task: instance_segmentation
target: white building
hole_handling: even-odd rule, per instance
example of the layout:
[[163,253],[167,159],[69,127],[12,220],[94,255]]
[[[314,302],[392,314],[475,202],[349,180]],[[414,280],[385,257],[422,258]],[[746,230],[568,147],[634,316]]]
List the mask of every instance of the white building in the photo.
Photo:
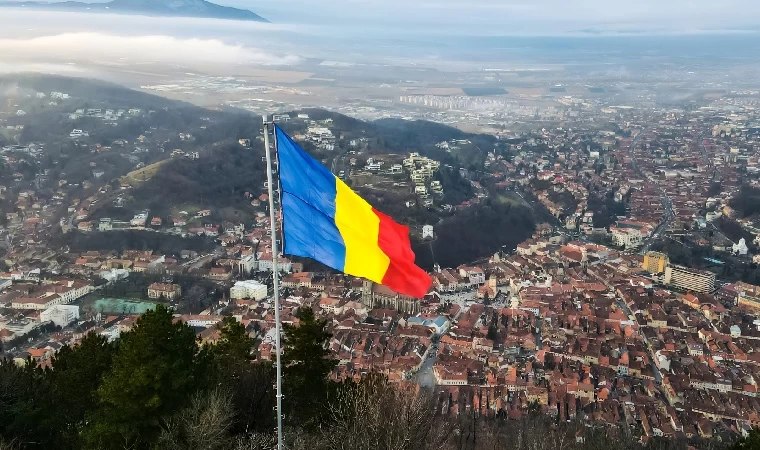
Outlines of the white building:
[[113,325],[100,333],[100,335],[107,338],[108,342],[112,342],[120,338],[121,330],[118,325]]
[[99,276],[109,282],[127,279],[130,273],[127,269],[112,269],[107,271],[101,271]]
[[342,314],[343,310],[339,300],[335,298],[325,297],[320,300],[319,304],[320,308],[331,314]]
[[431,225],[424,225],[422,231],[422,238],[425,239],[433,239],[434,237],[434,227]]
[[479,286],[485,284],[485,274],[483,270],[479,267],[475,267],[461,266],[459,269],[459,276],[468,280],[471,286]]
[[424,321],[423,325],[427,327],[432,329],[436,335],[440,336],[447,332],[450,326],[449,320],[442,316],[440,316],[435,319],[429,319]]
[[80,315],[79,310],[79,306],[75,305],[57,305],[40,313],[40,322],[52,322],[55,326],[64,327],[79,319]]
[[58,294],[53,294],[51,295],[46,295],[42,297],[20,297],[12,301],[11,306],[12,309],[27,310],[35,310],[40,311],[48,309],[58,305],[66,304]]
[[230,288],[230,297],[233,299],[242,299],[247,298],[257,300],[263,300],[268,296],[267,286],[253,280],[246,280],[244,281],[237,281],[234,286]]
[[[273,271],[274,266],[271,257],[265,256],[258,260],[258,271],[269,272]],[[277,263],[277,268],[279,272],[283,272],[288,273],[292,272],[292,262],[286,258],[280,257]]]
[[321,138],[332,138],[333,134],[331,130],[325,127],[312,126],[307,128],[307,134]]
[[435,365],[433,370],[436,384],[443,386],[463,386],[468,384],[467,377],[467,373],[463,370],[456,368],[443,365]]
[[31,310],[37,310],[42,311],[58,305],[66,305],[86,295],[94,290],[93,286],[84,281],[78,280],[66,280],[44,286],[44,293],[33,297],[20,297],[12,301],[11,306],[14,309]]
[[224,317],[219,315],[201,314],[195,315],[182,315],[178,317],[189,326],[194,327],[205,328],[209,328],[216,325],[223,320]]
[[670,371],[671,360],[668,357],[668,355],[664,354],[659,350],[655,354],[655,358],[654,362],[659,369],[667,371]]
[[89,133],[79,129],[73,129],[70,134],[70,138],[74,138],[85,137],[89,136]]
[[254,255],[246,255],[240,259],[238,264],[240,273],[245,274],[249,274],[258,268],[258,262]]
[[610,229],[612,236],[613,243],[617,246],[622,246],[628,249],[637,247],[641,245],[646,237],[640,230],[633,228],[627,228],[611,227]]
[[733,245],[732,248],[734,254],[738,255],[743,256],[747,255],[748,251],[748,246],[747,248],[746,242],[744,238],[741,238],[738,243]]
[[113,224],[111,219],[109,218],[101,218],[98,225],[98,230],[101,231],[109,231],[113,229]]
[[136,227],[144,227],[146,224],[148,213],[146,212],[142,212],[142,213],[135,215],[131,221],[130,220],[130,225]]
[[[61,304],[68,304],[94,291],[94,286],[83,281],[79,280],[68,280],[57,283],[57,286],[55,290],[56,294],[60,296],[62,300]],[[52,293],[54,291],[50,290],[48,291]]]
[[703,293],[709,293],[715,290],[716,275],[712,272],[694,269],[681,266],[668,266],[665,271],[664,284],[671,285],[683,289]]

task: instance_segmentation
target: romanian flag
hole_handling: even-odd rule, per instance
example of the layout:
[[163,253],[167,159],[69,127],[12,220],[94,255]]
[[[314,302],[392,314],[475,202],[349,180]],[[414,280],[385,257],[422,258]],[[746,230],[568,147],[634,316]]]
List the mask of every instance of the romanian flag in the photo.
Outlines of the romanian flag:
[[398,293],[420,298],[427,294],[432,280],[425,271],[415,265],[415,257],[410,244],[408,228],[395,222],[389,217],[379,212],[303,150],[285,133],[275,125],[282,197],[284,248],[285,254],[311,258],[339,271],[385,285]]

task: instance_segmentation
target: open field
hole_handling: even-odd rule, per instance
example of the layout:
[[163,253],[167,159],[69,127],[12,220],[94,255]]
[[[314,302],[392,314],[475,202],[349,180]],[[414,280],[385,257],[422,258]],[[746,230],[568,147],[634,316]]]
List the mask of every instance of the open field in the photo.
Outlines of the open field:
[[238,78],[252,81],[261,82],[295,84],[310,78],[315,73],[306,71],[288,70],[264,69],[246,67],[236,67],[231,73],[227,70],[210,66],[205,68],[205,72],[213,75]]
[[523,202],[519,199],[518,199],[516,195],[511,193],[499,193],[494,196],[494,199],[500,204],[509,204],[515,206]]
[[132,185],[138,184],[147,181],[153,177],[158,171],[161,166],[166,163],[170,159],[166,159],[144,167],[140,169],[130,172],[126,175],[120,179],[121,182],[128,183]]

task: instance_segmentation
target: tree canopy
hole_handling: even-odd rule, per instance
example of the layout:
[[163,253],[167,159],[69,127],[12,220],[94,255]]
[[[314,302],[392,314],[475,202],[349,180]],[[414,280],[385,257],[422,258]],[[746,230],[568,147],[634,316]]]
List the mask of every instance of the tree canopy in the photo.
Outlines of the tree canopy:
[[284,380],[285,399],[288,405],[288,411],[292,418],[304,424],[309,425],[320,420],[320,412],[328,400],[328,386],[327,377],[338,362],[331,358],[327,343],[332,335],[326,331],[326,321],[316,319],[313,311],[308,308],[301,308],[298,317],[299,321],[298,326],[285,325],[284,330],[286,347],[282,359],[284,370]]
[[111,368],[104,376],[97,393],[98,401],[97,415],[85,431],[86,442],[90,448],[101,448],[109,442],[124,442],[139,448],[147,448],[159,432],[161,418],[177,410],[188,403],[198,375],[195,362],[198,347],[193,329],[181,322],[174,322],[171,311],[159,304],[155,310],[149,311],[137,320],[133,331],[123,335]]
[[748,436],[741,439],[732,446],[731,446],[730,450],[760,450],[760,429],[755,428],[750,431]]

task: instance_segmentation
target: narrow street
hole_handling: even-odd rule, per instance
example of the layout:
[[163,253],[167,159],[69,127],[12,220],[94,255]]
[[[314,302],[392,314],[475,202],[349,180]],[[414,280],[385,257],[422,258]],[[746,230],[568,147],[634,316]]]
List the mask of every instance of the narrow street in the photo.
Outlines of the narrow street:
[[644,254],[648,252],[652,245],[660,236],[662,232],[668,229],[674,218],[672,206],[672,200],[668,197],[666,192],[653,180],[648,177],[639,167],[636,160],[634,151],[639,142],[640,138],[647,130],[643,129],[636,135],[629,148],[629,155],[631,159],[631,164],[633,168],[641,177],[645,178],[657,188],[661,196],[661,200],[664,210],[663,218],[649,237],[645,241],[639,254]]
[[720,180],[720,174],[707,153],[705,145],[706,140],[704,136],[701,135],[698,137],[700,150],[705,161],[712,170],[713,172],[713,181],[717,181]]
[[427,355],[427,358],[424,360],[420,369],[416,375],[416,381],[421,387],[430,388],[435,387],[435,377],[433,371],[433,366],[437,357],[438,347],[439,343],[434,342]]

